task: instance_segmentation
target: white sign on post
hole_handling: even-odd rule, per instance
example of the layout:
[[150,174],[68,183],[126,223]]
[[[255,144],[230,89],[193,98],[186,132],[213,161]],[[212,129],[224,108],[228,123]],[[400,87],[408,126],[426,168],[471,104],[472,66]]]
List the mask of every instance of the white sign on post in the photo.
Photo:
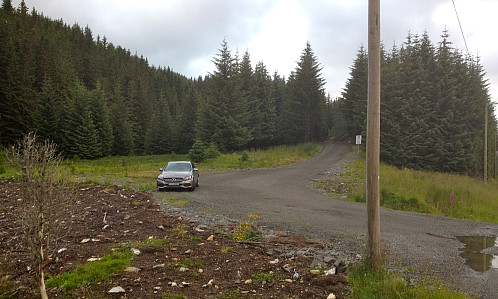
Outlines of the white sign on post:
[[356,143],[358,150],[358,156],[359,154],[359,146],[361,143],[362,136],[360,135],[356,135]]

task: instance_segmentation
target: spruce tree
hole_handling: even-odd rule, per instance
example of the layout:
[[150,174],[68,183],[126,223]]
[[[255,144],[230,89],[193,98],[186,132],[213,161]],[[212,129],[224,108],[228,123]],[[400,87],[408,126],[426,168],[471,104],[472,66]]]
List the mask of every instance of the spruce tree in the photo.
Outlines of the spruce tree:
[[198,121],[196,127],[198,137],[203,143],[208,144],[214,142],[220,150],[225,151],[239,150],[244,148],[251,138],[248,128],[243,125],[244,115],[248,112],[244,109],[245,103],[241,101],[240,77],[238,75],[238,64],[236,59],[232,55],[225,40],[224,40],[218,54],[213,60],[217,70],[211,75],[205,101],[201,106]]
[[156,106],[158,108],[154,111],[147,129],[145,139],[145,148],[147,154],[154,154],[154,155],[170,153],[174,149],[173,138],[173,134],[174,129],[172,123],[173,125],[166,101],[163,96],[162,98],[158,99]]
[[265,148],[271,145],[275,141],[276,127],[276,110],[272,87],[272,82],[270,77],[263,62],[259,62],[256,66],[254,75],[255,95],[255,102],[251,109],[251,122],[254,128],[252,146],[258,148]]
[[177,145],[175,149],[176,153],[187,153],[194,143],[196,134],[194,125],[197,121],[198,110],[200,103],[200,96],[196,89],[192,83],[188,94],[185,98],[182,104],[179,115],[176,122],[177,124],[175,132],[177,133],[176,139],[177,141]]
[[46,76],[43,82],[42,89],[38,94],[33,119],[34,128],[40,138],[45,140],[49,140],[61,146],[62,144],[61,136],[62,130],[62,119],[63,113],[68,112],[63,110],[65,100],[64,96],[59,93],[50,78]]
[[95,159],[103,156],[102,149],[97,128],[94,122],[94,117],[92,111],[91,93],[81,84],[77,84],[71,91],[70,95],[72,104],[70,111],[67,112],[68,116],[64,130],[66,155],[73,157],[77,156],[84,159]]
[[346,123],[346,131],[350,141],[356,135],[361,135],[365,136],[366,132],[367,95],[368,76],[368,57],[365,49],[361,46],[353,63],[350,74],[350,78],[348,78],[344,91],[342,92],[343,106],[343,116]]
[[110,108],[110,112],[111,118],[110,118],[113,134],[113,138],[112,155],[124,156],[132,154],[134,149],[132,128],[129,123],[128,117],[128,107],[125,105],[119,85],[117,85],[112,99],[112,103]]
[[3,0],[2,5],[2,10],[7,14],[12,14],[14,11],[14,9],[12,5],[12,1],[10,0]]
[[293,86],[292,94],[297,102],[301,103],[302,111],[303,136],[301,136],[301,142],[307,142],[320,140],[326,136],[325,119],[325,95],[323,87],[325,82],[321,74],[321,68],[313,51],[308,41],[306,47],[303,51],[295,71],[295,80]]
[[304,104],[296,98],[295,94],[296,88],[297,90],[296,83],[295,74],[292,72],[286,84],[285,94],[283,98],[284,99],[281,104],[281,112],[279,122],[279,134],[283,144],[295,144],[304,142],[305,131],[305,127],[303,114],[304,108]]
[[98,135],[98,143],[101,150],[101,156],[109,156],[112,150],[113,136],[109,110],[105,96],[100,84],[98,81],[95,88],[90,94],[91,108],[92,116],[92,120],[96,128]]

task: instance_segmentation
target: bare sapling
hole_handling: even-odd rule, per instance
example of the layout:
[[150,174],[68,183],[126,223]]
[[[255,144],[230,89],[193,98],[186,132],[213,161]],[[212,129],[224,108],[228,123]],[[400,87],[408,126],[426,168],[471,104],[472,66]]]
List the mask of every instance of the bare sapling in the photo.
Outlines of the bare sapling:
[[71,193],[67,187],[67,176],[63,175],[61,164],[62,159],[58,152],[55,144],[49,141],[38,142],[35,133],[30,133],[12,147],[8,154],[9,159],[17,165],[21,170],[22,198],[19,202],[23,211],[19,216],[26,240],[34,258],[34,269],[36,269],[41,298],[48,298],[45,286],[45,269],[49,263],[56,248],[57,241],[68,231],[67,226],[69,222],[67,217],[71,210]]

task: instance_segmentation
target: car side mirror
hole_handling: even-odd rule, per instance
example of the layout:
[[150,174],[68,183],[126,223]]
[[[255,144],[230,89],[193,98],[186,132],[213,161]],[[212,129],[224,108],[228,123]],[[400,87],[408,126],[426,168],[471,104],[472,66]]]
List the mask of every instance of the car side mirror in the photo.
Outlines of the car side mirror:
[[194,171],[198,171],[198,169],[197,168],[193,168]]
[[162,172],[163,170],[163,168],[160,168],[159,171]]

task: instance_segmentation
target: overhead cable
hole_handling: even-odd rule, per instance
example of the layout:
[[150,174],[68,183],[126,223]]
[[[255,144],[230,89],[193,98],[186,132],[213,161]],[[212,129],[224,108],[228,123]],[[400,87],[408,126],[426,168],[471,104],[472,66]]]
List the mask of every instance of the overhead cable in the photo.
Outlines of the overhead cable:
[[454,0],[452,0],[452,1],[454,8],[455,12],[458,22],[461,32],[463,39],[467,52],[469,52],[467,44],[463,30],[461,24],[458,14],[456,6]]

